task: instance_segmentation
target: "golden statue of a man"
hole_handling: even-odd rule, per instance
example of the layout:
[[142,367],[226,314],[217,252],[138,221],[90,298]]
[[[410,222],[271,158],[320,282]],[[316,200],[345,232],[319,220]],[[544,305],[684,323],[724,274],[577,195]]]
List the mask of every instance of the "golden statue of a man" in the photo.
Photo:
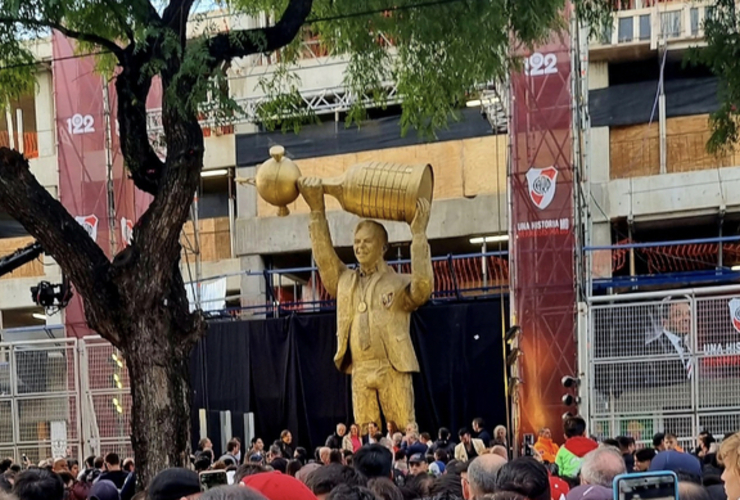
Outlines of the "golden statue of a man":
[[379,399],[385,419],[394,421],[402,428],[415,421],[412,373],[420,370],[410,336],[410,313],[425,303],[433,291],[433,271],[426,233],[430,212],[430,202],[424,199],[418,200],[415,217],[410,225],[412,235],[411,252],[411,274],[398,274],[383,260],[389,244],[387,232],[381,224],[370,220],[363,220],[355,227],[353,247],[360,268],[351,270],[338,257],[333,247],[325,212],[324,193],[320,179],[303,178],[298,181],[300,191],[311,210],[309,227],[314,255],[322,281],[328,293],[337,299],[337,350],[334,360],[338,370],[352,375],[352,390],[355,422],[364,430],[370,422],[380,423]]

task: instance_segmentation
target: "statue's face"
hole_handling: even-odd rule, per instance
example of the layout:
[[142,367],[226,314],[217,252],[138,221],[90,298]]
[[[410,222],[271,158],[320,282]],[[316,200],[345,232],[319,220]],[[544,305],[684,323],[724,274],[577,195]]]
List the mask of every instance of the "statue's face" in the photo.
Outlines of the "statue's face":
[[362,266],[371,266],[376,264],[382,260],[384,243],[378,232],[372,226],[366,225],[360,227],[355,233],[353,249],[358,263]]

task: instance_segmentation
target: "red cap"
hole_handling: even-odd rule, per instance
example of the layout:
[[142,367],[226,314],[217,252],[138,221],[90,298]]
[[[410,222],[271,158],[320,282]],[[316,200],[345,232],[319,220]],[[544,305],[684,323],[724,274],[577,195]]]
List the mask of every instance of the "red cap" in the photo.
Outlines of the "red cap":
[[293,477],[275,471],[250,475],[243,478],[241,483],[261,493],[270,500],[316,500],[316,496],[301,482]]

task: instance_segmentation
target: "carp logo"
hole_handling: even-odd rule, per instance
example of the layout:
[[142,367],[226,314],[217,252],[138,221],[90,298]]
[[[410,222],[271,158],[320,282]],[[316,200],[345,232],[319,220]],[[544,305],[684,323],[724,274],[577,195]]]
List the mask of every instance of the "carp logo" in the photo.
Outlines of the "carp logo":
[[730,316],[733,326],[738,333],[740,333],[740,299],[734,297],[728,304],[730,312]]
[[98,225],[99,221],[97,216],[93,215],[86,216],[76,216],[75,219],[85,230],[94,241],[97,241]]
[[543,169],[531,168],[526,175],[529,187],[528,192],[531,199],[537,208],[544,210],[550,205],[554,197],[556,189],[556,180],[558,172],[554,165]]

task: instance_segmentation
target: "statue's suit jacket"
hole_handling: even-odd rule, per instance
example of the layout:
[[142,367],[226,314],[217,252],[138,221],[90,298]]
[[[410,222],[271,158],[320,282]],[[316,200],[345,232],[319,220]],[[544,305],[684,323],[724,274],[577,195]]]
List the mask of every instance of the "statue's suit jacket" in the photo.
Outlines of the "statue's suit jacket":
[[[371,277],[364,295],[369,310],[369,327],[375,339],[380,338],[384,344],[391,366],[399,372],[418,372],[419,366],[410,336],[410,313],[428,300],[433,289],[433,274],[429,246],[424,236],[413,236],[411,248],[412,274],[398,274],[384,262]],[[337,256],[332,245],[328,224],[324,215],[319,212],[312,212],[309,228],[316,260],[323,283],[328,293],[337,299],[337,349],[334,359],[337,368],[344,373],[352,373],[352,361],[349,346],[349,336],[358,301],[354,299],[359,287],[359,270],[349,269]]]

